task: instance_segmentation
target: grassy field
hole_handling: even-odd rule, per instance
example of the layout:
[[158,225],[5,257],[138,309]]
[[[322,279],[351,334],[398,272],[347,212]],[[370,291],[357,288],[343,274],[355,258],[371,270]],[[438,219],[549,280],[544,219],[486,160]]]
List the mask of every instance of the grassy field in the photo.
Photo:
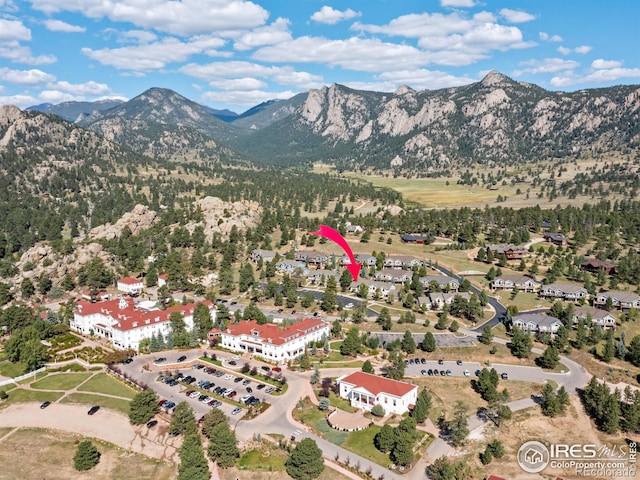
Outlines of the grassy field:
[[35,381],[31,385],[32,388],[46,390],[59,390],[64,391],[72,389],[76,387],[92,375],[91,373],[62,373],[60,374],[51,374],[40,380]]
[[20,362],[14,362],[4,361],[0,363],[0,375],[5,377],[14,378],[19,376],[25,373],[26,365]]
[[[412,383],[428,388],[432,396],[432,407],[428,416],[435,424],[442,411],[445,413],[446,418],[451,418],[456,401],[461,400],[469,407],[468,414],[470,415],[476,412],[479,407],[484,407],[488,404],[472,388],[470,378],[436,377],[422,377],[417,379],[414,379]],[[506,387],[510,394],[510,401],[530,397],[533,393],[537,394],[541,389],[541,385],[526,382],[516,381],[501,381],[498,386],[499,391]]]
[[348,432],[339,431],[332,428],[326,423],[326,412],[320,411],[317,407],[307,400],[303,409],[296,408],[293,412],[293,417],[302,423],[309,426],[319,435],[331,442],[337,445],[342,445],[348,436]]
[[137,391],[105,373],[99,373],[81,386],[80,391],[110,394],[128,398],[133,398],[137,392]]
[[40,402],[48,401],[52,402],[57,400],[64,394],[61,392],[51,392],[26,390],[21,388],[15,388],[15,390],[7,391],[9,398],[5,401],[0,400],[0,407],[14,403],[35,402],[42,403]]
[[376,425],[374,425],[366,429],[355,432],[350,432],[342,447],[347,449],[382,466],[387,466],[391,463],[388,456],[375,448],[373,441],[374,437],[381,427]]
[[101,407],[118,411],[126,415],[129,415],[129,401],[106,397],[99,395],[84,393],[71,393],[62,399],[60,403],[79,404],[90,406],[97,405]]
[[237,465],[239,470],[245,470],[266,472],[279,471],[284,470],[284,465],[287,457],[286,453],[276,447],[271,447],[265,444],[264,448],[246,451],[239,460]]
[[59,431],[52,431],[36,429],[23,429],[14,433],[3,442],[2,447],[3,453],[0,457],[0,476],[5,479],[38,480],[66,480],[71,478],[79,480],[136,480],[150,478],[157,480],[170,480],[176,478],[176,466],[161,462],[142,455],[124,451],[120,448],[105,442],[92,440],[102,456],[97,466],[86,472],[78,472],[73,467],[73,458],[76,448],[76,442],[86,439],[84,437]]

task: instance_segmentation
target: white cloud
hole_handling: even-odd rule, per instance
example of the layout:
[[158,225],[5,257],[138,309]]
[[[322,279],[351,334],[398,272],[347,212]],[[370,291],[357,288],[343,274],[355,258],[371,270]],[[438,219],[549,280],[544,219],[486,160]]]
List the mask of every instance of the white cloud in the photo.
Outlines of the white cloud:
[[110,92],[110,88],[106,84],[93,81],[77,84],[73,84],[67,81],[60,81],[49,85],[49,88],[66,92],[79,96],[93,96],[104,95]]
[[47,29],[53,32],[57,32],[74,33],[78,32],[81,33],[86,31],[86,27],[72,25],[68,23],[58,20],[52,19],[48,19],[43,22]]
[[390,86],[381,91],[389,91],[397,89],[399,86],[406,85],[416,90],[448,88],[449,87],[465,85],[473,82],[474,80],[467,76],[459,77],[446,72],[423,69],[417,69],[413,70],[402,70],[390,72],[385,72],[375,76],[376,79],[384,81],[384,85]]
[[361,16],[363,14],[361,12],[357,12],[351,9],[349,9],[342,11],[334,9],[329,6],[323,6],[320,10],[312,14],[311,19],[316,22],[320,23],[333,25],[341,21],[350,19]]
[[0,96],[0,105],[14,105],[22,109],[33,105],[41,102],[36,98],[30,95],[22,94],[16,94],[14,95]]
[[252,107],[263,102],[274,99],[288,99],[294,96],[299,92],[288,90],[289,91],[272,92],[261,90],[254,90],[250,91],[242,90],[237,91],[212,91],[204,93],[201,97],[205,100],[225,105],[235,105],[248,107]]
[[563,55],[569,55],[572,51],[571,49],[563,46],[559,46],[557,49],[558,52]]
[[322,85],[322,77],[305,72],[296,71],[291,67],[266,66],[255,63],[243,61],[229,61],[227,62],[214,62],[202,65],[193,63],[184,66],[179,69],[182,73],[207,81],[212,86],[216,86],[217,82],[221,81],[236,80],[242,79],[246,81],[247,78],[255,79],[259,78],[272,80],[280,84],[312,88]]
[[618,68],[622,66],[622,62],[613,60],[596,59],[592,62],[591,67],[595,69],[614,69]]
[[404,15],[396,18],[385,25],[370,25],[355,23],[350,29],[376,34],[383,34],[418,39],[418,46],[425,51],[427,59],[431,62],[443,65],[467,65],[484,58],[488,58],[492,50],[502,51],[519,48],[529,48],[536,43],[523,41],[523,35],[518,27],[497,24],[494,15],[488,12],[480,12],[470,17],[457,11],[450,14],[430,13]]
[[440,3],[442,7],[452,7],[469,8],[475,6],[475,0],[440,0]]
[[542,74],[560,72],[558,71],[574,70],[580,66],[579,62],[557,58],[547,58],[540,60],[531,60],[520,62],[521,65],[526,67],[513,72],[513,76],[517,77],[527,73],[532,74]]
[[247,50],[262,46],[276,44],[282,42],[291,40],[292,36],[289,30],[290,23],[289,19],[279,18],[274,22],[267,26],[260,27],[241,35],[234,43],[234,48],[240,51]]
[[157,42],[141,45],[129,46],[112,49],[107,48],[99,50],[95,50],[88,48],[81,48],[82,53],[104,65],[109,65],[121,70],[155,70],[164,68],[167,64],[184,61],[192,55],[197,54],[203,54],[211,56],[221,55],[215,49],[224,45],[225,41],[217,38],[195,37],[186,43],[175,38],[167,37]]
[[262,89],[268,87],[267,83],[254,78],[247,78],[240,78],[224,80],[222,79],[210,81],[209,85],[214,88],[231,91],[235,90],[236,91],[242,90],[247,91]]
[[318,37],[303,36],[290,41],[259,49],[252,55],[255,59],[268,62],[297,62],[320,63],[332,66],[338,66],[352,70],[374,72],[404,68],[417,67],[427,63],[427,55],[416,48],[408,45],[386,43],[376,39],[365,39],[354,37],[342,40],[335,40]]
[[555,42],[562,42],[563,38],[559,35],[555,34],[551,35],[545,32],[539,32],[539,36],[540,40],[544,41]]
[[586,54],[590,52],[593,48],[593,47],[587,45],[583,45],[575,48],[574,51],[579,54]]
[[523,23],[531,21],[535,19],[535,15],[530,14],[524,11],[518,10],[514,10],[506,8],[500,9],[500,15],[504,18],[510,23]]
[[11,41],[27,41],[31,40],[31,31],[20,21],[4,19],[0,18],[0,42]]
[[640,68],[629,68],[615,67],[613,68],[602,68],[591,71],[582,75],[575,74],[574,72],[567,72],[553,77],[550,81],[551,86],[562,88],[573,85],[584,84],[596,84],[611,83],[624,78],[640,78]]
[[25,70],[14,70],[4,67],[0,69],[0,80],[17,85],[24,86],[37,86],[46,84],[55,80],[55,76],[37,69]]
[[23,45],[20,42],[31,40],[31,31],[20,21],[4,19],[0,18],[0,58],[5,58],[17,63],[37,65],[54,63],[58,59],[52,55],[48,55],[34,56],[30,48]]
[[158,39],[157,35],[151,32],[143,30],[129,30],[131,31],[119,32],[117,41],[120,43],[127,43],[148,44]]
[[264,24],[268,18],[269,12],[261,6],[253,2],[244,0],[185,0],[178,1],[172,0],[64,0],[31,0],[32,7],[49,14],[65,11],[81,13],[90,18],[100,19],[105,17],[117,22],[128,22],[139,27],[185,36],[232,30],[253,28]]

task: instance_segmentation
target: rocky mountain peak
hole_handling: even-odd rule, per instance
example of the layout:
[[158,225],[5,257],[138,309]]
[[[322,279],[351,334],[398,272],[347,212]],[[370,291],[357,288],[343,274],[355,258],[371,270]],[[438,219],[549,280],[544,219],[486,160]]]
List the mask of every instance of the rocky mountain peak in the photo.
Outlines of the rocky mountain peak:
[[513,80],[501,73],[494,70],[492,70],[482,79],[481,84],[484,86],[502,86],[507,85],[513,83]]
[[402,85],[394,91],[394,95],[399,96],[404,95],[408,93],[415,93],[415,90],[406,85]]
[[6,126],[12,124],[22,116],[22,112],[17,106],[11,105],[5,105],[0,108],[0,127]]

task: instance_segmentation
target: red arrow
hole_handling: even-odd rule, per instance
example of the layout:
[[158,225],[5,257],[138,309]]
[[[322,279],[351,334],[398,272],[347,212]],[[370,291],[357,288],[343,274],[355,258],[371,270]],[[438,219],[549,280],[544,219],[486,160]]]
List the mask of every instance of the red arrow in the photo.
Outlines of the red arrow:
[[354,282],[356,282],[362,265],[362,263],[357,263],[351,248],[346,240],[339,232],[328,226],[324,225],[320,225],[320,230],[315,232],[310,232],[310,234],[322,236],[334,242],[343,249],[350,259],[350,263],[346,266],[352,275]]

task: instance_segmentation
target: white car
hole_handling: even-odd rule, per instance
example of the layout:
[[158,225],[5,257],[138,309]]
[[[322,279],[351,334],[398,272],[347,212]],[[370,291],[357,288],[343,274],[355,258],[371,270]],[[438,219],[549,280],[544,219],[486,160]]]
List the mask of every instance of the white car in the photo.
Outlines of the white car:
[[268,387],[265,389],[265,393],[270,393],[275,389],[272,387]]
[[234,377],[230,374],[228,374],[223,377],[227,380],[230,380]]
[[194,392],[190,394],[190,398],[196,398],[200,396],[200,392],[196,391],[194,391]]
[[464,370],[464,376],[469,377],[470,375],[470,374],[469,370]]
[[253,395],[248,394],[247,395],[243,395],[240,399],[241,404],[242,403],[246,403],[246,401]]

